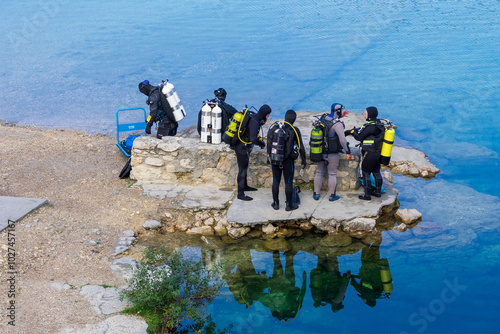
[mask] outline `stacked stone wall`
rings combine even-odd
[[[235,152],[225,144],[214,144],[202,143],[199,138],[167,137],[160,139],[149,136],[137,138],[134,143],[131,162],[132,166],[131,178],[139,181],[173,183],[180,184],[197,185],[208,184],[222,187],[227,186],[235,186],[238,169]],[[248,172],[248,181],[250,185],[268,188],[272,187],[272,174],[266,151],[255,146],[250,156],[250,160]],[[359,186],[359,182],[356,176],[356,168],[358,164],[359,153],[353,155],[353,160],[347,162],[345,153],[340,155],[340,162],[337,174],[337,190],[341,191],[356,190]],[[316,164],[308,161],[305,169],[301,168],[299,159],[296,163],[295,182],[313,182],[316,171]],[[327,177],[325,175],[322,188],[327,189]]]

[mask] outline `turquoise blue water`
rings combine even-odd
[[[146,78],[156,83],[167,77],[175,85],[188,114],[181,127],[194,124],[202,101],[211,97],[214,88],[223,87],[228,91],[227,101],[237,108],[268,103],[273,109],[273,118],[282,117],[287,109],[325,111],[334,102],[342,103],[355,113],[371,105],[378,106],[381,117],[389,118],[398,125],[397,143],[424,151],[442,172],[430,181],[397,177],[394,184],[400,191],[399,199],[403,208],[414,208],[423,213],[422,227],[402,233],[384,232],[380,255],[389,260],[395,288],[390,298],[378,300],[375,308],[364,304],[351,286],[347,290],[343,309],[335,313],[327,307],[314,308],[310,291],[306,292],[301,310],[293,321],[281,322],[259,301],[248,308],[236,302],[218,301],[214,307],[220,323],[226,323],[225,317],[234,312],[251,326],[239,332],[267,333],[394,332],[498,332],[500,328],[493,319],[498,315],[500,294],[496,282],[499,278],[499,151],[500,51],[499,2],[495,0],[474,1],[314,1],[210,1],[129,2],[117,1],[48,0],[44,1],[1,1],[0,26],[0,120],[46,127],[72,127],[93,132],[114,132],[116,109],[145,105],[145,97],[137,91],[137,84]],[[297,288],[302,284],[302,268],[309,274],[316,266],[317,256],[301,251],[294,258]],[[341,271],[358,272],[361,252],[338,257]],[[451,303],[451,295],[442,294],[448,281],[466,287]]]

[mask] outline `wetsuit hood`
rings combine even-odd
[[[289,123],[292,124],[295,122],[297,116],[295,111],[291,109],[287,111],[285,115],[285,119],[284,120]]]
[[[214,93],[215,97],[224,102],[227,95],[227,94],[226,90],[224,88],[220,88],[214,91]]]
[[[331,112],[329,115],[332,119],[341,118],[342,114],[342,111],[343,105],[339,103],[333,103],[331,106]],[[336,112],[337,107],[338,109],[340,106],[340,110],[337,110]]]
[[[140,92],[147,96],[149,96],[149,95],[153,88],[152,84],[151,86],[148,80],[144,80],[146,81],[140,82],[138,86]]]
[[[264,121],[267,115],[271,113],[271,108],[267,104],[263,104],[265,105],[261,106],[257,114],[257,118],[261,119],[260,120],[260,122]]]
[[[372,106],[366,108],[368,118],[366,119],[369,121],[375,121],[378,115],[378,109],[376,107]]]

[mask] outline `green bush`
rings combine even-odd
[[[224,284],[219,275],[222,271],[221,265],[217,265],[213,270],[205,269],[202,262],[183,258],[179,252],[174,252],[169,256],[164,248],[154,251],[146,249],[144,253],[144,260],[140,262],[140,267],[129,281],[129,287],[122,291],[122,297],[132,304],[125,312],[139,315],[145,319],[148,324],[148,333],[226,333],[228,329],[221,331],[217,330],[210,316],[206,310],[207,305],[220,295],[220,290]]]

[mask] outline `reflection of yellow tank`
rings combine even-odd
[[[393,146],[394,141],[395,133],[394,127],[390,127],[385,130],[381,151],[381,163],[385,165],[388,165],[390,161],[392,148]]]
[[[392,292],[393,288],[392,279],[389,266],[389,263],[387,259],[380,259],[380,274],[384,292],[388,293],[389,294]]]

